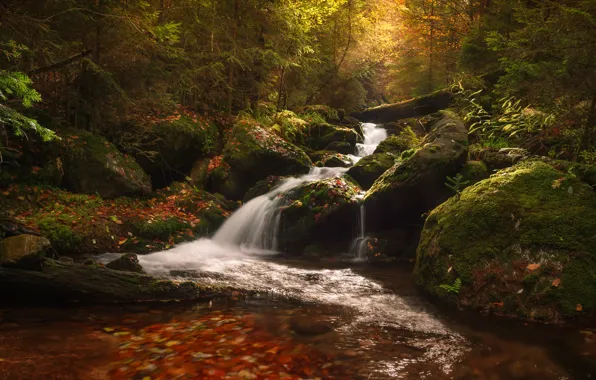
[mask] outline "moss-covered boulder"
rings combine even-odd
[[[305,138],[304,145],[313,150],[334,150],[339,152],[340,151],[333,148],[331,144],[344,143],[344,146],[349,146],[349,152],[347,148],[343,148],[344,152],[340,152],[341,153],[348,154],[354,151],[357,142],[362,142],[362,138],[354,129],[340,126],[333,125],[326,123],[318,123],[309,126]]]
[[[210,165],[213,159],[214,158],[204,158],[196,161],[193,165],[191,169],[190,176],[190,183],[197,188],[202,190],[206,188],[209,174],[212,168],[210,170]]]
[[[412,149],[416,147],[420,144],[420,140],[410,127],[408,127],[403,130],[397,135],[390,136],[379,144],[376,149],[374,153],[391,153],[399,156],[405,151]]]
[[[97,194],[104,198],[113,198],[121,196],[146,194],[151,191],[151,181],[149,177],[138,164],[133,157],[121,153],[114,145],[103,138],[85,131],[73,129],[62,129],[58,133],[63,139],[56,144],[60,145],[65,184],[68,189],[76,193]]]
[[[484,162],[487,167],[490,171],[498,170],[510,167],[531,157],[527,150],[519,148],[504,148],[500,149],[492,148],[479,148],[472,146],[470,152],[470,156],[474,159]]]
[[[352,236],[351,232],[358,215],[359,206],[357,196],[360,190],[355,184],[342,177],[334,177],[323,180],[305,184],[285,194],[285,205],[282,209],[280,229],[278,237],[279,250],[291,253],[301,253],[306,246],[319,242],[345,242],[344,253],[348,246]]]
[[[583,316],[593,318],[596,307],[596,195],[593,189],[572,174],[560,171],[545,162],[533,161],[518,164],[464,190],[460,197],[454,197],[431,212],[425,224],[417,254],[415,280],[427,292],[451,304],[525,319],[555,322],[575,319]]]
[[[378,178],[366,194],[364,199],[369,217],[368,227],[372,229],[389,229],[422,222],[421,215],[432,209],[447,199],[451,194],[450,190],[445,184],[447,177],[456,175],[462,168],[467,159],[468,151],[467,131],[462,121],[457,118],[452,112],[445,111],[436,117],[429,135],[423,140],[421,148],[406,155],[407,151],[402,154],[402,159]]]
[[[24,267],[34,266],[40,263],[45,257],[46,253],[50,248],[50,241],[45,238],[33,235],[24,234],[0,240],[0,265],[7,266],[5,265]]]
[[[265,179],[258,182],[250,189],[249,189],[244,198],[242,202],[246,203],[255,198],[268,193],[276,187],[281,183],[285,177],[277,176],[270,176]]]
[[[480,181],[488,178],[490,174],[488,169],[485,163],[481,161],[468,161],[463,167],[460,173],[462,182],[466,187],[471,186]]]
[[[363,158],[348,170],[347,174],[354,178],[363,189],[369,189],[378,178],[387,170],[394,166],[397,157],[390,153],[377,153]]]
[[[145,273],[138,259],[137,255],[129,253],[123,255],[119,258],[112,261],[106,264],[106,267],[110,269],[120,271],[124,271],[138,273]]]
[[[251,119],[243,118],[235,126],[225,147],[222,161],[212,169],[209,180],[209,188],[214,191],[223,194],[229,199],[239,200],[243,198],[246,192],[259,181],[270,175],[277,175],[281,176],[307,173],[312,165],[310,158],[298,147],[259,125]]]
[[[346,155],[332,151],[326,150],[321,151],[317,151],[310,154],[310,156],[315,165],[319,167],[342,167],[346,168],[352,166],[352,160]]]
[[[188,176],[195,162],[201,158],[207,158],[217,155],[221,148],[219,128],[213,120],[180,109],[168,116],[148,118],[142,122],[137,121],[126,126],[117,137],[120,146],[125,150],[133,154],[143,168],[151,177],[155,188],[164,188],[174,181],[179,181]]]

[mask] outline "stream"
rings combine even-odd
[[[288,178],[269,193],[251,200],[229,218],[212,239],[203,239],[168,250],[138,257],[147,274],[225,286],[244,290],[200,304],[170,303],[100,306],[71,305],[52,309],[0,309],[0,379],[325,379],[584,379],[596,374],[596,332],[528,324],[438,309],[423,298],[411,281],[411,267],[365,263],[353,254],[341,260],[312,263],[277,258],[276,252],[276,233],[280,219],[280,195],[306,182],[342,175],[346,168],[315,168],[300,178]],[[364,124],[365,139],[351,159],[354,163],[373,152],[388,135],[373,124]],[[364,220],[360,220],[361,230],[355,242],[365,240]],[[100,257],[104,263],[120,254],[107,254]]]

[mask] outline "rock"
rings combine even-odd
[[[305,138],[305,145],[311,149],[316,150],[337,150],[331,147],[332,144],[343,143],[350,145],[350,151],[343,154],[348,154],[354,151],[357,142],[362,142],[362,138],[354,129],[323,123],[318,123],[309,126],[307,134]]]
[[[345,242],[344,252],[349,246],[349,241],[353,237],[345,231],[351,231],[359,211],[357,196],[361,189],[341,176],[305,184],[285,194],[285,206],[282,207],[280,228],[278,236],[278,242],[280,250],[288,253],[301,254],[306,246],[322,242]]]
[[[191,169],[190,176],[190,183],[197,188],[202,190],[206,188],[210,170],[209,169],[211,163],[213,159],[205,158],[196,161],[193,165]]]
[[[374,153],[390,153],[395,155],[399,157],[405,151],[412,149],[416,147],[420,144],[420,141],[416,135],[411,128],[408,127],[403,130],[397,135],[390,136],[385,140],[380,143],[376,148]]]
[[[332,151],[326,150],[321,151],[317,151],[311,154],[310,156],[315,165],[319,167],[348,167],[352,165],[352,160],[345,155]]]
[[[119,258],[106,264],[106,267],[110,269],[120,271],[124,271],[138,273],[144,273],[143,269],[139,262],[137,255],[129,253],[123,255]]]
[[[146,194],[151,191],[151,180],[135,160],[131,157],[123,154],[112,144],[103,138],[85,131],[71,128],[59,130],[59,134],[62,138],[61,144],[64,151],[63,159],[65,178],[65,183],[68,189],[74,192],[89,194],[98,194],[104,198]]]
[[[223,159],[213,170],[210,175],[208,188],[213,191],[223,194],[226,198],[236,200],[242,199],[247,191],[259,181],[271,175],[281,176],[302,174],[307,173],[312,165],[310,158],[301,149],[262,127],[250,119],[242,119],[235,126],[231,137],[225,147]]]
[[[135,156],[142,168],[150,175],[154,187],[159,189],[167,186],[174,181],[181,181],[190,173],[193,166],[198,160],[216,156],[221,149],[218,126],[209,121],[183,114],[179,114],[144,125],[128,127],[147,137],[142,141],[144,145],[143,150],[157,152],[156,156],[150,159],[144,155]]]
[[[351,168],[349,170],[347,174],[354,178],[363,189],[369,189],[373,184],[384,172],[392,167],[396,163],[396,158],[393,154],[387,153],[376,153],[363,158]]]
[[[449,198],[451,191],[445,184],[447,177],[456,175],[461,169],[467,158],[468,152],[467,131],[462,121],[457,118],[452,112],[444,111],[436,118],[431,131],[421,144],[422,148],[412,152],[408,157],[404,153],[401,160],[379,177],[365,195],[364,202],[369,216],[367,226],[371,231],[401,227],[422,223],[421,215],[430,210]]]
[[[16,236],[24,234],[39,236],[39,233],[12,219],[0,219],[0,239],[3,237],[9,237]]]
[[[490,148],[486,149],[483,149],[478,152],[474,152],[472,155],[478,158],[476,159],[484,162],[489,170],[492,171],[498,170],[510,167],[530,157],[530,154],[525,149],[515,148],[509,148],[497,149]]]
[[[490,176],[487,166],[481,161],[468,161],[464,166],[460,173],[462,176],[462,181],[465,182],[465,187],[471,186],[482,180],[486,179]]]
[[[367,109],[363,111],[350,115],[364,122],[387,123],[402,119],[412,118],[419,116],[431,114],[449,107],[453,99],[453,94],[447,90],[442,90],[434,93],[399,103],[393,104],[389,104]]]
[[[416,136],[422,137],[426,135],[430,129],[432,123],[434,119],[433,114],[420,117],[404,119],[399,120],[383,124],[382,126],[387,132],[389,136],[400,135],[405,129],[410,128],[414,132]]]
[[[414,276],[417,283],[430,294],[450,304],[520,318],[556,323],[592,314],[596,307],[596,194],[588,184],[541,161],[527,161],[502,171],[464,190],[459,199],[454,197],[433,210],[426,221],[419,245]],[[458,280],[460,284],[458,291],[450,291]]]
[[[50,249],[51,245],[49,241],[45,238],[38,236],[24,234],[7,238],[0,241],[0,265],[5,266],[13,266],[25,268],[33,268],[38,267],[45,257],[47,251]]]
[[[146,275],[129,272],[116,271],[95,265],[84,265],[61,262],[45,258],[41,271],[24,270],[15,268],[0,268],[0,300],[7,302],[26,302],[32,304],[52,304],[63,301],[71,301],[88,303],[93,302],[129,302],[171,300],[197,300],[211,297],[222,290],[215,287],[205,287],[192,282],[176,282],[158,279]]]
[[[256,183],[246,194],[243,200],[244,204],[255,198],[268,193],[281,183],[285,177],[277,176],[270,176],[265,179]]]
[[[344,155],[353,154],[355,153],[355,146],[348,142],[339,141],[335,141],[326,146],[325,150],[329,151],[333,151]]]

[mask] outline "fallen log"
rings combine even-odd
[[[8,268],[0,268],[0,301],[34,304],[44,303],[67,302],[95,303],[114,302],[159,301],[168,300],[194,300],[207,299],[226,291],[221,287],[203,286],[191,281],[179,282],[156,278],[148,275],[112,270],[95,264],[85,265],[47,259],[43,263],[43,268],[39,271]]]
[[[403,119],[423,116],[434,113],[449,107],[453,100],[453,93],[448,90],[442,90],[434,93],[398,103],[384,105],[366,109],[364,111],[353,113],[352,116],[363,122],[372,122],[380,124],[392,122]]]

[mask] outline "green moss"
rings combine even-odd
[[[142,237],[150,239],[156,239],[164,241],[168,240],[179,232],[188,229],[189,225],[176,218],[172,217],[164,220],[146,220],[138,222],[134,225],[137,234]]]
[[[64,216],[65,217],[46,217],[37,222],[42,236],[46,237],[51,242],[53,247],[59,252],[64,253],[71,253],[76,252],[83,239],[75,233],[67,224],[69,223],[68,217]]]
[[[558,300],[554,308],[559,313],[572,316],[578,304],[582,304],[584,309],[591,310],[596,302],[596,196],[589,186],[543,162],[526,162],[505,170],[464,190],[459,200],[453,198],[435,209],[427,219],[419,247],[415,273],[416,281],[431,292],[437,285],[449,280],[448,268],[461,276],[464,288],[461,300],[472,302],[489,302],[488,291],[473,292],[485,281],[496,286],[501,297],[517,291],[522,284],[529,289],[523,293],[523,305],[510,313],[525,317],[522,312],[553,298]],[[540,262],[544,269],[539,273],[524,273],[525,264]],[[549,286],[557,275],[557,268],[563,268],[562,283],[559,288]],[[492,270],[499,271],[498,280],[491,279],[486,274]],[[516,262],[522,262],[517,269]]]

